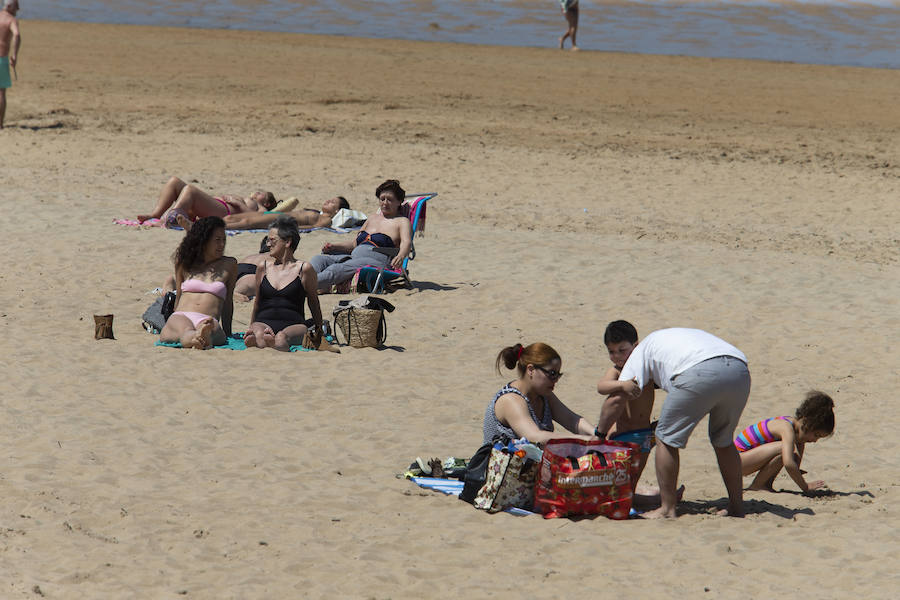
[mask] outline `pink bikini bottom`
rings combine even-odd
[[[202,314],[204,313],[185,311],[176,311],[178,312],[173,312],[171,316],[177,315],[181,315],[187,318],[192,322],[195,329],[198,327],[199,323],[206,319],[211,319],[210,315]],[[215,329],[218,325],[217,319],[212,319]]]
[[[231,215],[232,213],[230,205],[224,200],[222,198],[216,197],[213,199],[215,200],[222,204],[225,209],[226,209],[226,213],[227,215]]]

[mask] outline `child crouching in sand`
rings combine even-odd
[[[783,467],[804,493],[824,487],[825,483],[820,480],[809,482],[805,480],[799,467],[806,442],[813,443],[833,433],[835,424],[832,399],[824,392],[810,391],[796,411],[794,417],[783,416],[766,419],[747,428],[738,435],[734,443],[740,453],[743,476],[759,472],[747,490],[775,491],[772,483]]]

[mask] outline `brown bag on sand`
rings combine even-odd
[[[95,339],[114,339],[113,328],[112,330],[114,316],[111,313],[106,315],[94,315],[95,327]]]
[[[330,343],[325,336],[320,337],[318,346],[315,345],[312,337],[309,331],[307,331],[302,341],[302,346],[307,349],[322,351],[328,351],[337,353],[341,353],[339,347]]]

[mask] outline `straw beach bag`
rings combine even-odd
[[[383,343],[386,333],[386,326],[383,311],[365,308],[349,307],[335,315],[335,322],[349,345],[356,348],[371,347],[377,347]]]
[[[384,310],[390,312],[394,310],[394,306],[383,300],[365,296],[352,301],[342,301],[333,309],[334,322],[350,346],[357,348],[381,346],[385,342],[387,331]]]

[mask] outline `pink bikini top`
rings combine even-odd
[[[224,299],[226,295],[226,285],[222,282],[215,282],[209,283],[195,278],[191,278],[182,282],[181,288],[183,292],[210,293],[220,298]]]

